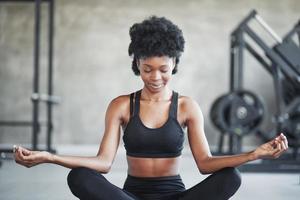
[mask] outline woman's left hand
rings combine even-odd
[[[269,159],[273,159],[277,158],[288,149],[288,142],[286,137],[282,132],[281,134],[272,140],[258,147],[254,152],[256,159],[263,159],[267,158]]]

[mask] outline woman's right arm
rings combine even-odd
[[[31,167],[43,163],[51,163],[60,165],[69,168],[85,167],[88,168],[93,169],[102,173],[108,173],[114,160],[119,145],[120,137],[120,129],[122,122],[122,117],[125,109],[127,109],[124,103],[124,97],[118,97],[111,102],[108,107],[106,112],[105,119],[105,129],[104,133],[98,152],[96,156],[89,157],[73,156],[64,156],[52,154],[48,152],[42,151],[31,151],[26,149],[22,147],[17,147],[15,150],[15,160],[17,163],[27,167]]]

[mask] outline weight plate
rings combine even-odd
[[[235,134],[241,136],[253,132],[261,123],[263,119],[264,113],[264,107],[263,103],[259,97],[253,93],[249,91],[244,90],[240,90],[223,95],[218,98],[213,104],[211,108],[210,115],[212,121],[215,126],[223,133]]]

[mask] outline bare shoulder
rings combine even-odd
[[[184,125],[184,126],[188,126],[190,123],[190,122],[202,120],[202,113],[199,105],[196,100],[188,96],[179,96],[179,119],[181,119]]]
[[[115,106],[123,106],[129,103],[129,96],[131,95],[121,95],[117,97],[116,96],[113,100],[112,98],[110,105],[111,104]]]
[[[195,100],[192,98],[188,96],[179,96],[179,106],[181,110],[186,112],[191,111],[195,111],[195,109],[200,109],[199,105],[196,100]]]
[[[111,101],[108,108],[108,112],[111,112],[113,116],[118,117],[122,124],[126,124],[128,122],[130,115],[130,94],[124,94],[126,95],[121,95],[111,100]]]
[[[130,102],[129,97],[131,95],[121,95],[117,97],[116,97],[110,101],[109,108],[114,109],[112,110],[117,110],[122,111],[127,110],[127,109],[129,106]]]

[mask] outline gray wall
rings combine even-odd
[[[55,144],[95,144],[100,141],[104,128],[104,116],[107,105],[113,98],[121,94],[127,94],[138,89],[142,86],[141,80],[133,74],[130,68],[131,60],[127,53],[129,41],[128,30],[132,24],[150,15],[165,16],[176,23],[182,28],[186,41],[186,48],[179,67],[179,73],[173,77],[172,87],[181,94],[190,96],[197,100],[204,112],[206,134],[211,145],[216,144],[219,133],[211,124],[208,114],[212,102],[220,95],[228,91],[229,85],[229,34],[242,18],[255,8],[265,20],[282,37],[296,22],[299,18],[300,8],[300,1],[296,0],[275,1],[267,0],[256,0],[252,1],[230,0],[219,1],[215,0],[187,0],[183,1],[175,0],[153,1],[123,0],[101,0],[79,1],[57,0],[55,18],[55,93],[63,98],[61,104],[55,108],[54,118],[55,126],[53,139]],[[1,3],[0,8],[0,120],[14,120],[31,119],[31,108],[30,99],[32,82],[33,48],[33,5],[21,3]],[[246,54],[246,87],[263,96],[270,112],[273,113],[273,96],[272,79],[252,57]],[[31,130],[27,128],[6,128],[0,127],[0,143],[29,143]],[[43,42],[42,58],[41,63],[42,70],[41,79],[42,91],[46,91],[46,51],[47,44]],[[43,5],[43,29],[42,40],[46,41],[46,7]],[[245,141],[249,145],[261,142],[253,136],[248,136]],[[264,127],[270,128],[270,119],[266,119]],[[44,132],[40,137],[41,143],[45,137]]]

